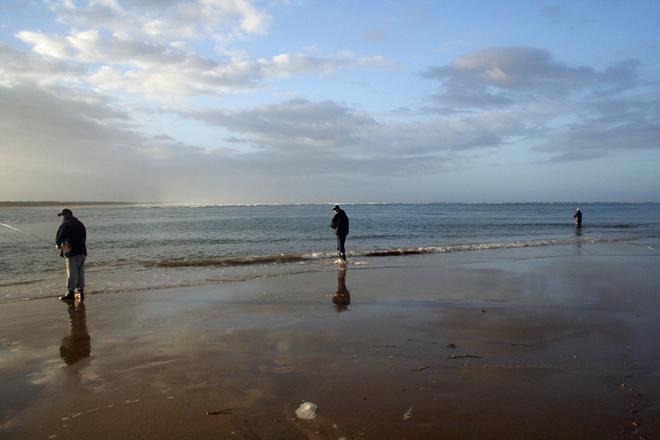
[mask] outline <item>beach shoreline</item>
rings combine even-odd
[[[86,225],[88,254],[85,264],[88,291],[108,293],[211,285],[293,273],[332,270],[331,262],[336,256],[334,236],[329,225],[332,214],[325,205],[298,205],[294,206],[240,206],[190,207],[99,206],[75,207],[73,213]],[[660,235],[657,204],[617,204],[599,203],[582,205],[585,212],[583,228],[577,230],[572,222],[573,204],[559,203],[491,204],[449,204],[350,205],[351,230],[347,244],[347,251],[352,263],[370,267],[414,264],[400,259],[401,255],[413,258],[418,254],[474,253],[509,248],[575,246],[592,243],[632,242],[657,239]],[[54,236],[59,224],[55,209],[47,207],[19,207],[3,210],[0,226],[0,303],[59,296],[66,293],[62,291],[63,261],[54,247]]]
[[[660,435],[660,318],[660,298],[656,296],[660,255],[655,242],[603,243],[426,255],[390,259],[393,265],[354,266],[342,271],[309,272],[209,286],[87,296],[84,306],[63,304],[51,298],[0,304],[1,353],[0,436],[8,438],[200,438],[481,438],[654,438]],[[300,420],[294,411],[304,400],[319,405],[315,420]]]

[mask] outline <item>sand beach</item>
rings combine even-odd
[[[660,439],[660,253],[652,242],[637,241],[481,251],[393,258],[383,267],[349,265],[347,271],[329,270],[199,287],[95,295],[91,291],[84,303],[68,305],[51,298],[0,304],[0,437],[8,439],[204,439],[208,438],[265,439]],[[317,405],[314,420],[300,419],[295,410],[305,401]]]
[[[0,440],[660,440],[660,0],[507,1],[103,0],[0,0]]]

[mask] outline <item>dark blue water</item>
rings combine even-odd
[[[332,216],[331,205],[292,205],[288,206],[122,207],[75,207],[73,213],[87,225],[89,282],[99,291],[127,290],[222,281],[284,273],[294,270],[314,270],[314,265],[324,264],[335,256],[335,240],[329,225]],[[347,246],[351,260],[366,262],[379,256],[464,251],[478,252],[498,248],[561,245],[581,240],[594,242],[632,240],[660,237],[660,204],[587,204],[579,206],[584,214],[582,231],[577,235],[572,216],[577,206],[573,204],[369,204],[344,206],[352,224]],[[59,294],[63,263],[52,247],[54,235],[59,223],[56,207],[19,207],[0,210],[0,223],[26,231],[21,232],[0,225],[0,295],[10,300]]]

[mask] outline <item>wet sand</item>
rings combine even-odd
[[[389,267],[350,266],[345,272],[335,270],[205,287],[88,296],[84,304],[67,306],[52,298],[0,305],[0,438],[191,439],[221,438],[318,439],[651,439],[660,437],[660,252],[644,243],[621,243],[460,253],[388,259]],[[316,420],[300,420],[294,412],[304,400],[318,404]]]

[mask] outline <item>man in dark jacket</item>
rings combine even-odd
[[[337,239],[337,248],[340,258],[342,262],[346,262],[345,244],[346,237],[349,233],[349,220],[345,212],[336,204],[333,209],[335,214],[331,222],[331,227],[335,232]]]
[[[581,228],[582,222],[582,213],[579,208],[578,208],[573,216],[575,220],[576,228]]]
[[[68,293],[59,298],[64,301],[75,300],[75,291],[77,288],[81,300],[84,300],[84,265],[87,253],[86,246],[86,230],[84,224],[74,217],[70,209],[66,208],[56,215],[61,217],[62,222],[56,234],[56,246],[60,251],[60,256],[64,258],[67,277],[67,285]]]

